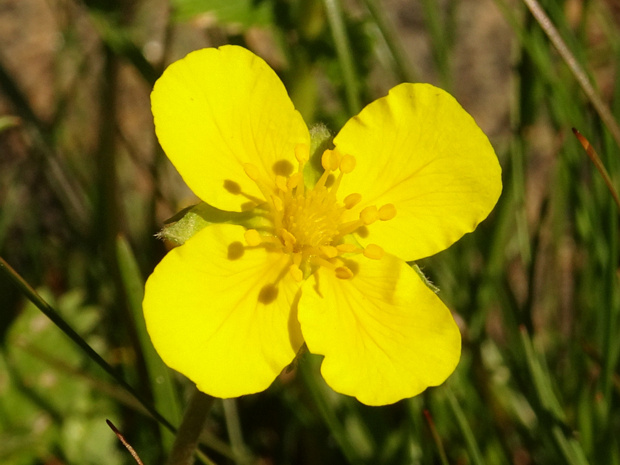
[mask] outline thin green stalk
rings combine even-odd
[[[235,399],[223,399],[223,405],[228,435],[235,458],[235,462],[238,464],[248,463],[249,461],[247,450],[244,443],[237,407]]]
[[[472,464],[477,465],[483,465],[484,463],[481,452],[479,448],[472,430],[462,409],[456,397],[447,385],[445,389],[449,404],[455,416],[458,425],[465,440],[466,444]]]
[[[408,82],[417,82],[416,74],[395,31],[395,27],[391,25],[384,8],[381,7],[379,0],[363,0],[380,32],[391,54],[394,61],[399,79]]]
[[[344,80],[347,102],[350,114],[357,114],[361,108],[361,103],[359,95],[359,88],[357,80],[349,41],[346,32],[340,4],[339,0],[324,0],[327,15],[339,60],[341,65]]]
[[[451,87],[449,56],[449,41],[447,37],[449,30],[439,17],[439,7],[436,0],[422,0],[422,6],[426,24],[431,40],[433,56],[438,70],[442,86],[448,89],[452,88]]]
[[[430,413],[428,410],[424,410],[424,415],[427,421],[428,426],[432,436],[437,448],[442,465],[449,465],[449,464],[443,443],[439,434],[435,426],[434,422]]]
[[[310,355],[303,358],[298,365],[298,369],[301,375],[305,385],[308,389],[315,404],[326,425],[349,463],[356,464],[363,463],[358,454],[342,424],[337,417],[333,409],[329,404],[320,385],[318,385],[315,371],[312,370],[313,362]]]
[[[525,328],[521,328],[521,339],[529,370],[541,407],[552,415],[552,420],[551,434],[562,454],[566,463],[573,465],[586,465],[588,463],[582,448],[578,441],[573,438],[567,438],[564,430],[568,428],[565,423],[565,414],[558,400],[553,391],[550,378],[536,354],[531,340]]]
[[[131,386],[96,352],[87,343],[46,301],[42,299],[34,289],[0,256],[0,270],[4,272],[9,279],[14,283],[23,294],[75,343],[84,351],[86,355],[98,365],[138,401],[148,412],[151,416],[166,427],[170,431],[175,432],[176,430],[172,424],[139,395],[137,391]]]
[[[611,112],[596,92],[586,74],[566,44],[553,24],[540,5],[537,0],[523,0],[530,11],[567,65],[584,92],[594,107],[599,116],[610,132],[619,148],[620,146],[620,129]]]
[[[147,331],[142,310],[142,302],[144,293],[143,286],[143,280],[137,263],[129,244],[124,237],[118,237],[116,244],[117,259],[124,291],[135,326],[140,347],[146,366],[156,408],[177,425],[181,417],[181,408],[178,401],[170,371],[160,358],[153,346]],[[166,430],[162,429],[161,433],[165,451],[170,451],[175,437]]]
[[[199,440],[200,435],[205,425],[210,410],[214,402],[214,398],[196,389],[193,394],[187,407],[182,421],[177,433],[172,450],[166,465],[192,465],[194,462],[194,456]],[[212,463],[210,460],[206,463]]]

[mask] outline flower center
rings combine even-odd
[[[380,259],[384,253],[379,245],[371,244],[363,248],[351,243],[344,243],[344,237],[361,227],[370,225],[378,220],[385,221],[393,218],[397,211],[392,204],[385,204],[380,208],[369,206],[361,210],[358,220],[343,222],[343,214],[361,202],[362,196],[358,193],[353,193],[345,197],[341,204],[337,199],[337,193],[343,176],[354,171],[356,160],[352,155],[343,155],[335,150],[325,150],[321,160],[324,172],[312,189],[307,189],[304,184],[303,169],[308,160],[308,146],[298,145],[295,150],[295,155],[299,165],[297,172],[287,177],[279,175],[275,177],[275,189],[270,187],[261,180],[256,166],[251,164],[244,165],[245,172],[257,185],[265,197],[269,216],[274,228],[265,235],[253,229],[247,230],[245,234],[246,242],[252,247],[264,244],[275,244],[281,251],[290,255],[292,260],[289,271],[296,280],[301,281],[311,265],[328,267],[334,270],[338,278],[347,279],[353,277],[354,273],[346,264],[345,254],[362,253],[370,259]]]

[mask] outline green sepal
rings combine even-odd
[[[260,230],[266,228],[265,218],[260,213],[253,210],[248,212],[233,212],[220,210],[202,201],[201,203],[185,208],[166,221],[163,229],[158,233],[157,237],[171,242],[176,245],[182,245],[195,234],[210,224],[219,223],[237,224],[245,227]],[[322,153],[327,149],[332,147],[332,135],[325,125],[319,124],[310,129],[311,142],[310,149],[310,158],[304,169],[304,181],[307,186],[313,186],[323,171],[321,160]]]
[[[321,158],[324,151],[333,147],[332,141],[333,137],[331,133],[324,124],[320,123],[310,128],[310,136],[311,140],[310,145],[310,155],[309,162],[305,165],[304,172],[304,184],[309,187],[314,186],[324,170],[321,163]]]
[[[416,263],[410,263],[410,265],[426,285],[429,289],[431,289],[435,294],[439,293],[439,288],[432,283],[425,275],[420,268]]]
[[[254,228],[258,226],[259,222],[259,218],[255,212],[232,212],[220,210],[202,201],[201,203],[185,208],[166,221],[164,227],[157,235],[158,238],[166,240],[178,245],[184,244],[188,239],[208,225],[216,223],[226,223],[242,225],[248,228]]]

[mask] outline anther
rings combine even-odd
[[[276,175],[275,182],[277,187],[283,192],[287,192],[287,180],[285,177],[280,175]]]
[[[392,204],[384,204],[378,211],[378,218],[382,221],[386,221],[391,219],[395,217],[397,212],[395,206]]]
[[[344,198],[343,203],[346,209],[350,209],[352,208],[360,202],[362,198],[361,194],[357,193],[353,193],[351,194],[350,194]]]
[[[280,230],[280,235],[283,241],[286,248],[290,250],[292,250],[297,241],[296,240],[295,236],[285,229]]]
[[[334,258],[338,256],[338,249],[333,246],[325,245],[323,246],[319,246],[320,251],[328,258]]]
[[[376,206],[368,206],[361,211],[359,217],[362,222],[366,225],[369,225],[376,221],[378,217],[378,212]]]
[[[383,249],[379,246],[375,244],[370,244],[364,249],[363,254],[364,256],[370,259],[379,260],[383,257],[385,253]]]
[[[259,172],[258,168],[254,165],[250,163],[245,163],[243,166],[244,170],[246,174],[251,180],[256,181],[259,177]]]
[[[342,173],[346,174],[351,173],[354,169],[356,165],[356,158],[350,155],[344,155],[341,160],[340,163],[339,168]]]
[[[340,165],[341,156],[339,152],[334,150],[328,149],[324,151],[321,160],[321,164],[325,171],[334,171],[338,169]]]
[[[335,275],[340,279],[348,279],[352,278],[354,274],[353,273],[349,268],[345,266],[342,266],[335,269]]]
[[[309,148],[307,144],[297,144],[295,147],[295,156],[298,162],[303,165],[304,164],[308,161],[309,155]]]
[[[336,246],[337,250],[341,253],[351,253],[356,252],[360,249],[355,244],[345,243]]]
[[[254,247],[260,245],[262,241],[260,235],[257,230],[253,229],[249,229],[244,232],[244,237],[246,241],[249,246]]]
[[[300,173],[295,173],[289,177],[287,181],[286,186],[289,190],[291,190],[298,186],[301,183],[303,183],[303,175]]]

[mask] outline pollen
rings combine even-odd
[[[364,247],[355,244],[356,240],[345,240],[345,236],[355,233],[358,229],[370,226],[377,221],[388,221],[396,216],[396,207],[392,204],[378,205],[366,205],[356,213],[357,220],[349,221],[351,212],[363,201],[361,193],[352,192],[342,197],[338,193],[343,177],[355,171],[357,160],[353,155],[342,153],[335,149],[323,151],[321,162],[324,172],[313,186],[304,185],[304,168],[309,159],[309,147],[305,144],[298,144],[293,151],[299,165],[297,171],[287,176],[279,174],[270,179],[264,176],[256,165],[247,163],[243,165],[246,175],[258,186],[266,201],[263,205],[264,217],[272,223],[272,230],[262,228],[260,234],[254,229],[248,229],[244,235],[246,243],[251,247],[263,246],[287,254],[291,257],[287,272],[295,281],[300,282],[319,266],[333,270],[335,276],[340,279],[352,279],[355,275],[351,268],[346,266],[341,258],[343,254],[351,255],[360,254],[368,259],[380,260],[386,252],[377,244],[369,244]]]

